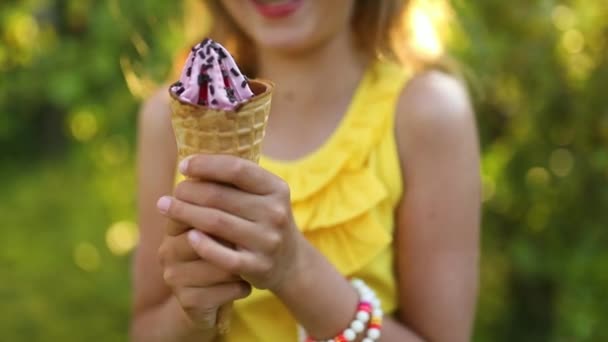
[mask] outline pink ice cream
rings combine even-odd
[[[241,104],[248,101],[254,95],[249,86],[247,79],[240,71],[234,60],[228,51],[218,43],[210,39],[206,39],[192,48],[179,80],[170,87],[170,91],[184,101],[192,104],[206,106],[214,109],[233,110]]]

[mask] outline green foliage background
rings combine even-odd
[[[0,5],[0,215],[0,330],[4,341],[126,341],[129,309],[129,252],[136,237],[134,219],[134,150],[137,98],[167,76],[175,49],[182,46],[182,9],[172,1],[4,0]],[[554,0],[474,1],[453,0],[454,18],[448,43],[452,53],[459,58],[474,95],[483,147],[484,204],[482,279],[475,341],[608,341],[608,327],[601,322],[608,316],[608,213],[608,20],[608,2],[579,0],[559,2]]]

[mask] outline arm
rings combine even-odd
[[[464,87],[456,80],[438,72],[429,72],[413,80],[403,93],[399,103],[396,124],[398,145],[402,162],[403,177],[406,191],[397,212],[397,238],[396,242],[400,301],[399,319],[429,341],[468,341],[471,335],[477,294],[480,222],[480,186],[478,142],[474,116]]]

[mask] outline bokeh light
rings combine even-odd
[[[572,54],[576,54],[582,52],[585,45],[585,38],[583,34],[579,30],[573,29],[568,29],[562,36],[561,43],[564,49],[568,52]]]
[[[570,150],[564,148],[560,148],[552,151],[550,158],[549,163],[551,171],[557,176],[562,177],[568,176],[572,170],[574,165],[574,158]]]
[[[95,246],[88,242],[81,242],[76,245],[73,252],[73,256],[75,264],[80,268],[85,271],[91,272],[95,271],[99,269],[101,263],[101,259],[98,250]]]
[[[545,168],[541,167],[533,167],[528,170],[526,177],[526,181],[527,185],[533,188],[541,187],[545,187],[550,183],[551,177],[549,173]]]
[[[85,110],[78,110],[73,114],[69,120],[70,131],[73,137],[77,140],[81,142],[85,142],[90,140],[97,134],[98,130],[98,122],[95,116],[92,112]]]
[[[138,240],[138,232],[137,225],[130,221],[120,221],[111,225],[106,232],[105,238],[107,246],[112,253],[119,256],[129,253],[136,245]]]
[[[15,48],[22,49],[27,49],[33,46],[36,42],[39,31],[39,27],[37,21],[28,13],[18,12],[14,12],[4,21],[5,29],[5,33],[4,33],[6,41],[13,44]]]
[[[582,81],[586,80],[594,69],[595,65],[592,59],[586,54],[582,53],[568,55],[567,60],[568,68],[573,79],[578,81]]]
[[[565,31],[574,27],[576,23],[576,15],[570,7],[563,5],[558,5],[553,8],[552,14],[552,19],[555,26],[560,30]]]
[[[436,23],[433,19],[431,12],[436,14],[442,11],[442,7],[435,4],[435,6],[427,1],[415,1],[412,8],[408,19],[410,24],[410,29],[413,33],[411,43],[412,47],[421,55],[427,58],[434,58],[440,56],[444,51],[444,47],[439,33],[436,27]]]

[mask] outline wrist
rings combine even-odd
[[[295,245],[292,265],[289,268],[282,280],[274,287],[270,289],[278,298],[282,300],[294,295],[298,295],[303,290],[309,287],[310,279],[315,277],[312,273],[315,271],[315,260],[318,256],[318,252],[314,249],[302,235],[298,234],[298,240]]]
[[[172,296],[171,303],[172,310],[171,308],[164,317],[174,317],[174,329],[175,333],[174,335],[178,337],[174,340],[185,342],[195,341],[200,342],[210,342],[214,340],[217,335],[217,330],[213,327],[203,327],[194,322],[184,310],[176,298]]]
[[[215,331],[205,331],[197,327],[191,319],[186,314],[177,300],[174,296],[170,296],[161,304],[139,311],[134,315],[130,333],[131,340],[145,342],[162,342],[175,341],[188,342],[192,341],[203,342],[212,342],[216,335]]]
[[[293,263],[290,276],[278,287],[273,291],[276,296],[289,310],[302,327],[313,336],[334,336],[342,331],[351,321],[356,310],[359,300],[357,292],[350,283],[324,256],[302,237],[305,242],[299,248],[297,261]]]

